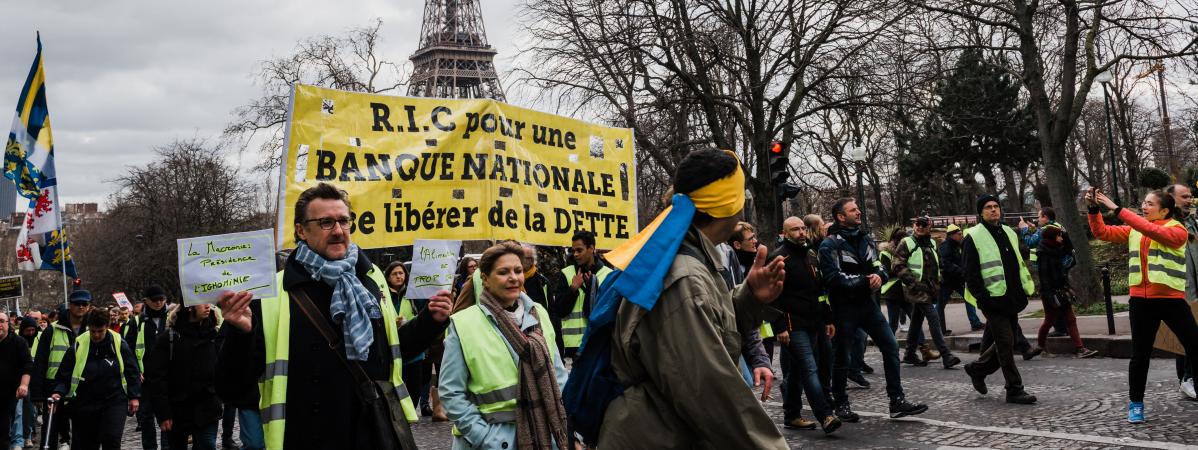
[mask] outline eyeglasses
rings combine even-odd
[[[332,230],[335,225],[339,225],[344,229],[348,229],[353,219],[352,217],[344,217],[335,219],[328,217],[324,217],[326,218],[312,219],[302,222],[306,225],[312,222],[316,222],[322,230]]]
[[[90,302],[72,302],[71,301],[70,306],[81,307],[85,307],[90,305]]]
[[[164,301],[167,299],[164,297],[158,297],[154,298],[148,298],[147,301],[155,302]]]

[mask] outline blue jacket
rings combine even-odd
[[[829,236],[819,245],[819,268],[834,311],[839,303],[862,301],[872,301],[872,290],[869,286],[868,275],[875,274],[880,276],[884,284],[889,277],[878,259],[879,253],[873,237],[857,228],[847,229],[836,223],[829,230]]]

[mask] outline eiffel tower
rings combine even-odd
[[[505,102],[505,97],[496,72],[493,60],[497,52],[487,43],[479,0],[426,0],[420,47],[410,58],[415,67],[409,85],[408,96],[447,98],[488,98]]]

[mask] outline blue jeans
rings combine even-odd
[[[792,331],[790,343],[785,347],[783,353],[790,358],[790,370],[785,379],[786,391],[783,398],[784,420],[788,422],[800,416],[801,406],[800,394],[805,393],[817,422],[832,414],[826,389],[830,380],[828,361],[833,346],[821,326],[809,329],[798,328]],[[823,361],[822,365],[817,361]]]
[[[858,329],[855,334],[853,345],[848,368],[848,373],[854,375],[861,375],[864,364],[864,355],[866,348],[868,337],[864,331]]]
[[[163,432],[168,436],[169,448],[173,450],[186,450],[188,447],[188,438],[191,437],[192,450],[215,450],[218,426],[218,421],[214,421],[209,424],[201,426],[196,429],[188,431],[175,431]]]
[[[832,373],[832,390],[834,401],[837,405],[847,403],[846,380],[849,370],[850,357],[857,340],[858,332],[863,332],[873,339],[882,354],[886,383],[886,390],[889,398],[895,399],[903,396],[900,377],[900,369],[897,343],[887,321],[876,303],[845,299],[833,309],[834,321],[837,331],[833,344],[835,348],[835,357]]]
[[[260,413],[257,409],[249,408],[251,409],[238,409],[238,420],[240,424],[240,440],[242,445],[241,450],[263,450],[265,447],[264,435]]]
[[[739,358],[738,365],[743,379],[744,379],[747,385],[751,388],[753,387],[753,377],[752,372],[743,356]]]
[[[29,400],[23,399],[15,402],[14,410],[8,432],[11,439],[6,445],[20,448],[24,446],[25,438],[23,431],[24,427],[23,415],[24,411],[23,404]]]

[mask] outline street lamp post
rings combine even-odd
[[[1109,101],[1109,93],[1107,87],[1108,83],[1113,80],[1113,76],[1109,69],[1100,73],[1095,77],[1095,81],[1101,82],[1103,88],[1104,102],[1104,109],[1106,124],[1106,130],[1111,171],[1111,182],[1113,199],[1116,204],[1120,203],[1119,193],[1117,179],[1117,172],[1114,148]]]
[[[854,161],[857,172],[857,204],[861,214],[861,225],[863,229],[867,228],[866,222],[865,202],[865,198],[863,186],[863,175],[865,162],[867,158],[867,154],[864,147],[854,145],[849,147],[848,152],[848,156],[850,160]]]

